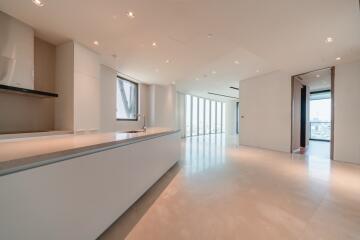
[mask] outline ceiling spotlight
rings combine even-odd
[[[129,11],[126,13],[127,17],[128,17],[132,19],[136,17],[135,16],[133,12],[131,11]]]
[[[318,74],[317,73],[316,78],[320,78],[320,75]]]
[[[237,60],[235,60],[234,62],[235,64],[239,64],[241,63]]]
[[[43,7],[45,5],[43,1],[41,0],[32,0],[32,1],[35,5],[39,7]]]
[[[155,42],[153,42],[152,45],[153,47],[157,47],[157,43]]]
[[[337,61],[341,60],[341,57],[337,57],[336,59]]]
[[[170,64],[170,60],[168,59],[164,62],[168,64],[169,62]]]
[[[330,43],[333,42],[333,38],[331,37],[327,37],[326,39],[326,43]]]
[[[98,41],[94,41],[93,44],[97,46],[99,45],[99,42]]]
[[[216,74],[217,73],[214,69],[212,72],[212,74]]]

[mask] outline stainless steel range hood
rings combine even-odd
[[[42,96],[57,96],[56,94],[48,93],[42,94],[43,92],[34,90],[34,30],[29,26],[6,14],[0,11],[0,90],[10,92],[35,95],[39,94]]]

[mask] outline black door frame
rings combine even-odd
[[[307,117],[306,119],[307,111],[307,103],[306,99],[307,93],[307,87],[305,84],[301,89],[301,119],[300,130],[301,128],[300,135],[300,147],[305,148],[306,146],[306,139]]]

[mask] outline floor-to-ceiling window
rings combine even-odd
[[[216,121],[216,133],[221,133],[222,131],[222,103],[220,102],[216,102],[216,109],[217,107],[216,112],[217,113],[216,116],[217,120]]]
[[[199,131],[199,135],[204,135],[204,112],[205,114],[204,109],[204,100],[203,98],[199,98],[198,102],[199,104],[199,117],[198,115],[199,123],[199,127],[198,125]]]
[[[320,92],[311,93],[310,98],[310,139],[315,140],[330,141],[331,137],[331,91],[318,91]]]
[[[210,104],[211,104],[210,111],[210,133],[216,133],[216,101],[211,101]]]
[[[191,136],[191,114],[192,110],[191,107],[192,103],[191,101],[191,97],[190,95],[186,95],[185,102],[185,109],[186,117],[185,132],[185,136]]]
[[[226,107],[225,103],[222,103],[222,115],[221,115],[222,117],[221,121],[222,123],[221,128],[221,132],[225,132],[225,121],[226,123],[225,118],[225,105]]]
[[[194,96],[192,96],[192,127],[192,136],[194,136],[198,135],[198,98]]]
[[[205,127],[204,131],[205,129],[205,134],[209,134],[210,132],[210,101],[209,99],[205,99]]]
[[[189,95],[186,95],[185,101],[186,119],[186,130],[185,137],[194,136],[207,134],[214,133],[223,133],[225,130],[225,103],[218,101],[211,100]]]

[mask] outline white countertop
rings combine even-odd
[[[125,145],[152,138],[177,132],[178,131],[174,130],[163,128],[150,128],[145,132],[132,133],[114,132],[103,133],[81,134],[79,135],[75,134],[57,135],[27,138],[4,140],[0,140],[0,176],[23,170],[30,168],[41,166],[83,155],[90,154],[95,152]]]

